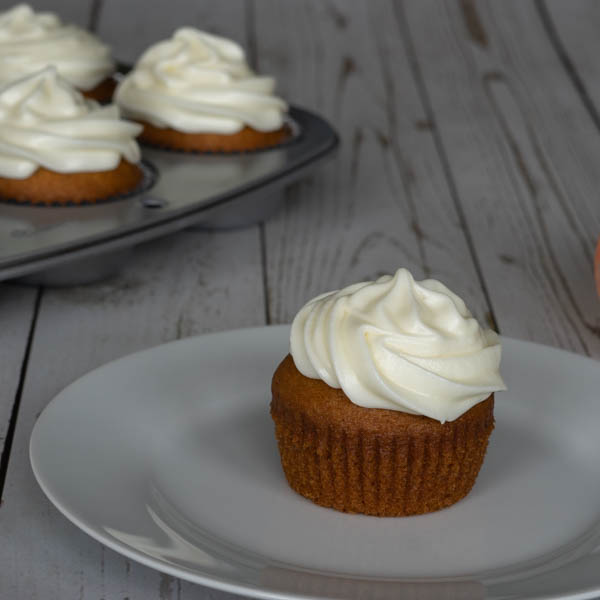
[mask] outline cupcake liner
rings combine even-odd
[[[112,98],[117,85],[117,82],[113,75],[110,75],[90,90],[79,90],[85,98],[97,101],[101,104],[109,104],[112,102]]]
[[[483,461],[493,424],[493,396],[455,421],[435,426],[430,433],[424,433],[422,428],[405,427],[390,435],[365,430],[349,433],[344,425],[337,427],[329,423],[323,424],[294,410],[286,410],[282,401],[274,396],[271,411],[274,421],[283,470],[290,485],[294,490],[317,504],[346,512],[383,516],[404,516],[426,513],[450,506],[468,494],[474,484]]]
[[[158,149],[162,151],[186,154],[209,155],[215,155],[219,156],[253,154],[272,150],[293,144],[301,138],[301,131],[296,123],[288,118],[285,122],[283,127],[288,131],[288,135],[284,138],[273,143],[265,144],[256,147],[238,148],[233,149],[216,145],[212,148],[200,149],[188,149],[177,147],[174,145],[166,143],[161,143],[156,140],[148,140],[145,136],[148,124],[142,121],[145,130],[138,139],[141,145],[146,147]],[[223,142],[227,141],[224,138]],[[225,138],[228,136],[221,136]]]
[[[153,187],[158,177],[158,172],[154,165],[147,160],[143,159],[138,165],[142,172],[142,177],[139,183],[132,190],[120,194],[116,194],[91,200],[68,201],[64,202],[58,201],[36,201],[11,198],[0,195],[0,203],[9,204],[19,206],[50,208],[72,207],[93,206],[114,202],[121,201],[136,195],[144,193]]]

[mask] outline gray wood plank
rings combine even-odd
[[[542,18],[548,26],[551,37],[556,37],[557,51],[565,54],[568,70],[573,69],[575,77],[579,78],[594,104],[596,112],[600,106],[600,65],[598,59],[599,44],[598,33],[600,29],[600,5],[594,0],[571,0],[567,2],[556,0],[547,0],[538,4]]]
[[[113,49],[113,54],[118,60],[133,63],[148,45],[171,36],[175,29],[185,26],[190,26],[231,38],[244,45],[246,40],[246,11],[249,4],[239,0],[229,0],[225,3],[215,1],[193,2],[186,0],[170,0],[168,4],[152,3],[151,5],[143,0],[128,0],[124,2],[105,0],[98,24],[98,33]]]
[[[35,0],[35,2],[29,2],[35,11],[48,11],[57,14],[64,23],[73,23],[83,27],[88,27],[90,23],[90,10],[94,0]],[[9,9],[16,5],[18,2],[10,0],[11,1],[4,0],[0,5],[0,12]]]
[[[36,289],[12,284],[5,284],[0,287],[0,457],[3,454],[11,416],[19,384],[22,366],[33,316]]]
[[[332,2],[283,3],[276,1],[256,3],[255,41],[261,71],[280,74],[280,88],[289,100],[321,112],[335,124],[342,138],[338,158],[315,176],[289,192],[284,212],[266,224],[268,287],[271,317],[274,322],[288,322],[304,302],[316,294],[406,266],[418,277],[438,277],[462,295],[481,321],[489,315],[489,308],[437,150],[432,127],[418,93],[410,65],[396,27],[391,2],[352,3]]]
[[[398,11],[399,33],[406,37],[408,30],[425,88],[474,241],[500,329],[503,333],[600,356],[600,305],[595,294],[592,273],[593,248],[600,229],[600,213],[596,196],[600,183],[600,137],[560,61],[543,26],[533,2],[508,1],[504,2],[422,2],[405,4],[407,27],[402,9]]]
[[[256,228],[243,231],[216,234],[188,232],[139,248],[120,276],[102,283],[71,289],[47,290],[40,310],[7,478],[3,505],[0,511],[0,535],[5,542],[0,547],[0,597],[14,600],[40,598],[47,600],[84,597],[111,599],[228,598],[197,586],[185,584],[134,563],[103,547],[70,524],[47,501],[35,482],[29,466],[28,443],[31,430],[38,415],[51,398],[71,381],[93,368],[119,356],[163,342],[208,331],[240,327],[265,323],[259,244]]]

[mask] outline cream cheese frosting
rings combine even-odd
[[[233,41],[191,28],[181,28],[169,39],[152,46],[141,56],[132,72],[122,80],[117,89],[115,99],[128,117],[144,121],[161,128],[170,128],[186,133],[204,133],[235,134],[247,126],[259,131],[275,131],[282,127],[287,106],[285,102],[273,94],[275,85],[274,78],[255,75],[247,64],[243,49]]]
[[[40,166],[59,173],[106,171],[117,167],[122,158],[134,164],[140,160],[140,151],[135,139],[142,129],[140,125],[122,120],[117,105],[100,106],[96,101],[86,99],[58,75],[56,68],[52,66],[0,88],[0,176],[16,179],[24,179],[33,174]]]
[[[506,389],[499,372],[501,349],[498,335],[491,330],[483,330],[470,313],[462,299],[437,280],[415,281],[407,269],[399,269],[394,276],[384,276],[373,282],[358,283],[339,290],[317,296],[301,309],[293,321],[290,341],[292,357],[298,370],[307,377],[322,380],[333,388],[341,388],[352,402],[363,407],[388,409],[423,415],[442,422],[454,420],[493,392]]]
[[[108,47],[87,31],[74,25],[63,24],[55,14],[44,12],[35,13],[28,4],[20,4],[0,14],[0,85],[37,71],[50,64],[54,64],[62,77],[80,90],[90,90],[114,72],[114,64]]]

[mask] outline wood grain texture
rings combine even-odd
[[[282,95],[291,101],[319,111],[334,123],[342,137],[338,159],[323,167],[320,173],[289,191],[284,211],[266,224],[266,238],[269,309],[273,322],[288,322],[304,302],[319,293],[395,271],[399,266],[406,266],[419,278],[431,276],[443,280],[464,297],[481,320],[490,313],[457,210],[435,146],[431,122],[419,96],[404,46],[398,34],[391,2],[364,3],[324,2],[283,3],[276,1],[256,3],[254,19],[255,42],[260,72],[277,75]],[[275,28],[270,24],[274,21],[282,25]]]
[[[20,381],[22,368],[28,337],[32,324],[36,292],[34,288],[10,284],[5,284],[0,287],[0,457],[3,453],[11,417]]]
[[[571,0],[567,2],[556,0],[540,0],[538,5],[542,18],[547,20],[551,36],[556,35],[559,46],[558,50],[563,52],[568,63],[567,70],[572,68],[592,100],[597,112],[600,106],[600,64],[598,57],[600,42],[598,35],[600,28],[600,10],[596,1],[592,0]]]
[[[594,291],[592,261],[594,244],[600,228],[597,193],[600,183],[600,137],[556,53],[532,2],[509,1],[500,3],[486,2],[433,2],[405,3],[399,14],[400,31],[410,32],[410,37],[461,202],[464,207],[500,329],[506,334],[600,356],[600,307]]]
[[[171,36],[175,29],[186,26],[194,27],[231,38],[244,45],[246,44],[246,23],[247,13],[250,3],[243,0],[228,0],[224,3],[213,0],[200,2],[191,2],[187,0],[171,0],[167,3],[149,3],[143,0],[129,0],[122,2],[115,0],[104,0],[98,24],[98,32],[105,41],[110,44],[114,55],[120,61],[133,63],[149,45]]]
[[[29,3],[36,12],[41,11],[48,11],[57,14],[64,23],[72,23],[87,28],[90,24],[91,10],[95,0],[36,0]],[[5,0],[0,3],[0,11],[6,10],[15,6],[18,2],[10,0]]]

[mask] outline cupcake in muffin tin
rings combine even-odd
[[[110,101],[115,85],[112,75],[115,71],[115,65],[108,47],[95,36],[82,28],[69,24],[63,24],[57,15],[46,12],[35,12],[28,4],[20,4],[0,14],[0,85],[5,85],[28,74],[36,72],[48,65],[54,65],[63,78],[88,97],[103,102]]]
[[[19,203],[53,205],[91,203],[130,192],[140,184],[143,174],[139,164],[141,157],[139,147],[135,139],[142,126],[120,119],[119,108],[114,105],[103,106],[86,98],[59,75],[56,67],[51,66],[14,82],[0,89],[0,198]]]
[[[493,425],[494,392],[506,389],[499,373],[501,351],[497,333],[480,327],[460,298],[437,280],[416,281],[405,268],[395,274],[319,296],[304,306],[292,322],[291,351],[273,375],[271,411],[283,469],[291,488],[320,505],[343,511],[380,516],[405,516],[431,512],[450,506],[469,493],[481,468]]]
[[[115,94],[115,100],[126,116],[139,122],[144,126],[141,142],[173,150],[203,152],[227,152],[252,150],[275,146],[290,138],[291,131],[285,120],[288,104],[273,94],[275,85],[274,78],[255,75],[247,64],[243,49],[233,41],[188,27],[177,30],[170,39],[157,43],[144,52],[131,72],[119,84]]]
[[[143,175],[139,167],[140,153],[135,137],[154,147],[185,152],[229,153],[274,147],[293,137],[287,113],[287,104],[273,93],[275,85],[273,78],[255,75],[247,64],[243,49],[233,41],[191,28],[178,29],[171,38],[153,45],[141,56],[132,72],[123,78],[113,99],[119,103],[103,108],[86,98],[102,90],[112,93],[106,86],[115,67],[109,49],[94,36],[74,25],[64,25],[55,14],[33,11],[26,3],[0,14],[0,200],[48,206],[92,203],[136,191]],[[120,119],[123,114],[138,124]]]

